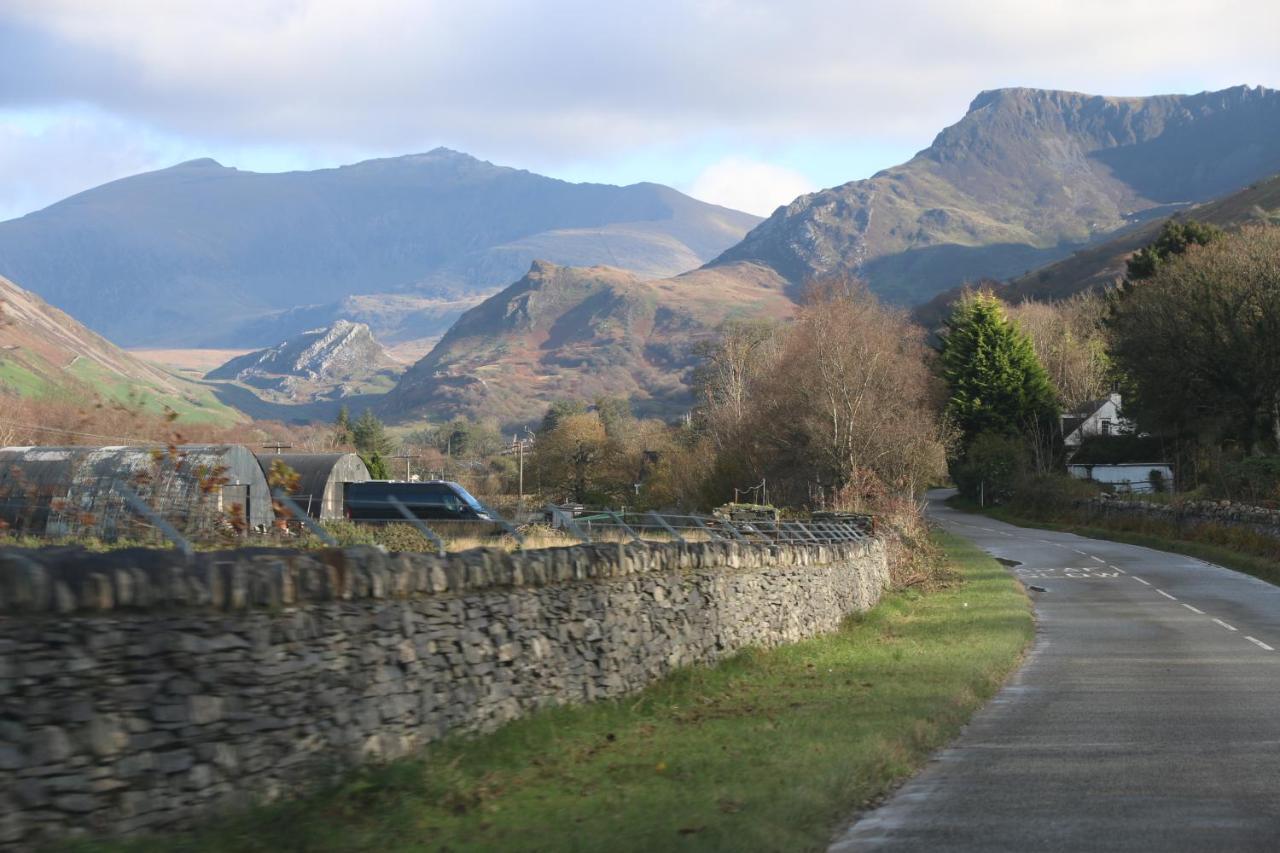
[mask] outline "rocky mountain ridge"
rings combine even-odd
[[[1118,98],[1034,89],[1003,89],[979,93],[961,120],[939,133],[932,145],[907,162],[862,180],[807,195],[781,208],[711,265],[747,260],[767,264],[794,283],[834,274],[864,277],[875,291],[892,302],[914,304],[967,280],[1009,277],[1058,259],[1124,228],[1192,203],[1213,199],[1280,171],[1280,91],[1242,86],[1217,92],[1137,98]]]

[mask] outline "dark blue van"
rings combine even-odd
[[[345,484],[344,500],[346,517],[353,520],[382,521],[404,520],[404,516],[392,504],[388,498],[394,496],[418,518],[426,520],[486,521],[493,519],[478,500],[459,484],[448,481],[431,481],[421,482],[372,480]]]

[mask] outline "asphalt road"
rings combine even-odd
[[[1032,592],[1038,624],[1037,641],[1024,667],[975,718],[956,741],[879,808],[862,816],[830,849],[834,851],[1037,851],[1041,850],[1280,851],[1280,587],[1195,559],[1067,534],[1020,528],[942,507],[935,492],[929,512],[944,528],[970,539],[996,557],[1019,563],[1009,570],[1046,592]]]

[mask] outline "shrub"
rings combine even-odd
[[[987,432],[978,434],[967,447],[963,458],[952,463],[952,476],[960,492],[969,499],[988,504],[996,504],[1006,502],[1014,493],[1016,483],[1024,476],[1029,467],[1029,453],[1024,440],[1003,434]]]

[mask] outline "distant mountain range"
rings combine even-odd
[[[394,324],[408,336],[439,334],[464,309],[523,274],[535,258],[577,265],[607,263],[647,277],[670,276],[696,267],[739,240],[760,218],[695,200],[663,185],[574,184],[491,164],[448,149],[318,171],[261,174],[224,167],[212,160],[199,160],[105,184],[0,226],[0,270],[123,345],[260,346],[343,317],[355,296],[392,293],[402,303]]]
[[[917,303],[970,280],[1010,277],[1103,243],[1116,234],[1138,235],[1168,215],[1280,171],[1280,92],[1239,86],[1219,93],[1145,98],[1112,98],[1020,88],[981,93],[966,115],[911,161],[867,179],[801,197],[755,228],[738,244],[700,270],[663,281],[642,282],[607,270],[568,270],[535,264],[528,276],[467,313],[383,402],[384,412],[395,418],[465,414],[519,422],[537,419],[546,403],[558,397],[589,396],[604,390],[632,395],[651,411],[674,411],[691,403],[685,381],[695,361],[693,344],[714,334],[715,325],[728,316],[782,318],[791,312],[809,280],[835,275],[857,275],[890,302]]]
[[[158,414],[166,407],[178,412],[186,421],[234,422],[243,418],[238,412],[218,402],[207,387],[173,375],[126,352],[10,280],[0,277],[0,393],[17,396],[60,397],[85,405],[114,402],[136,410]]]
[[[898,304],[916,304],[968,280],[1012,277],[1067,256],[1126,227],[1232,192],[1280,171],[1280,91],[1242,86],[1217,92],[1137,98],[1100,97],[1070,92],[1012,88],[980,93],[960,122],[942,131],[930,146],[907,162],[871,177],[801,197],[778,211],[712,264],[749,260],[768,265],[796,285],[816,276],[851,274],[865,279],[876,293]]]

